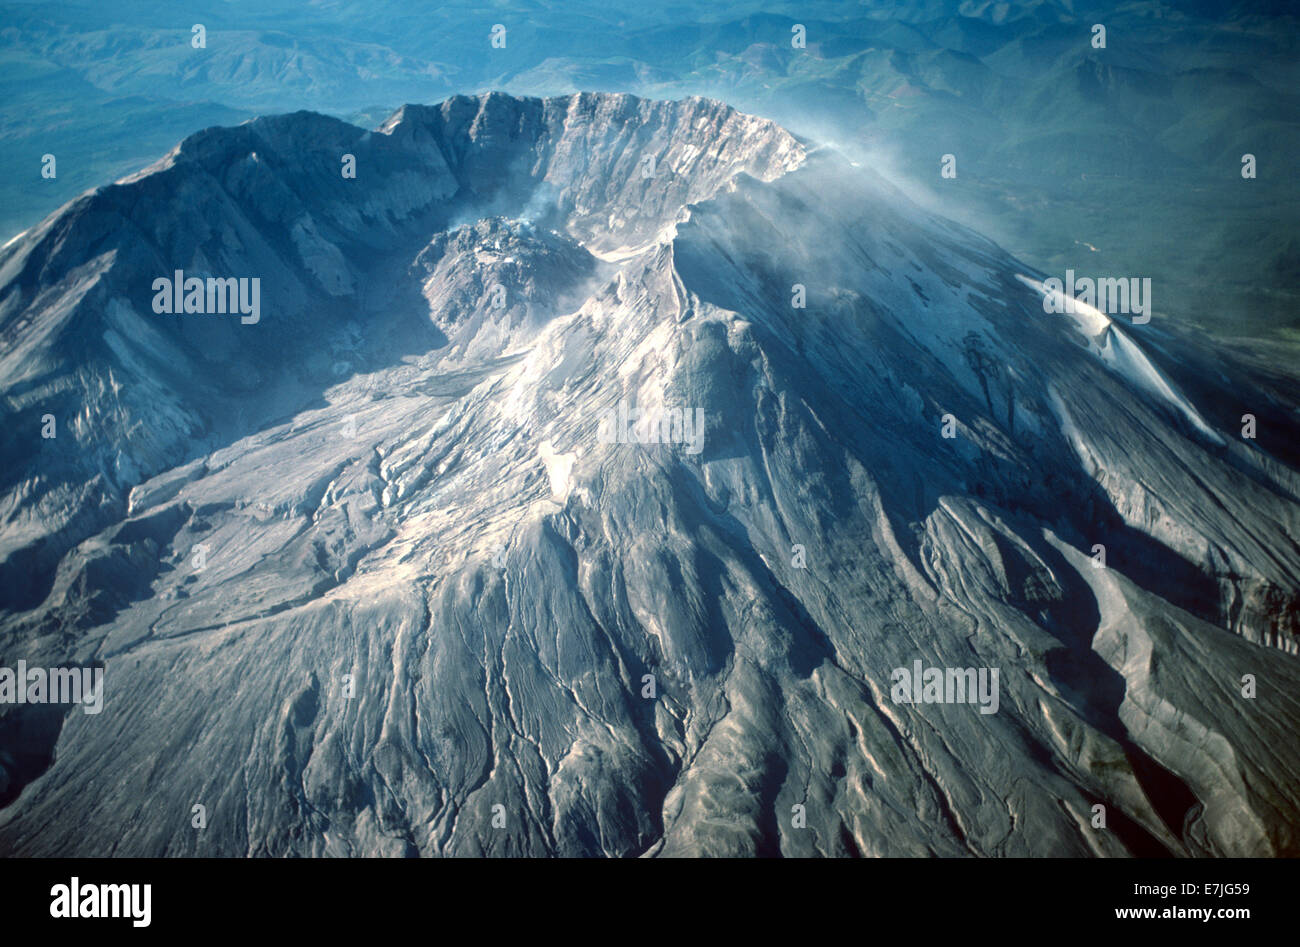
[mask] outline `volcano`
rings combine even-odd
[[[538,99],[489,94],[403,108],[373,131],[305,111],[197,133],[141,173],[83,195],[0,250],[0,666],[103,669],[100,713],[52,702],[0,703],[0,853],[47,856],[1300,855],[1300,748],[1292,736],[1300,684],[1300,486],[1296,406],[1267,381],[1155,315],[1145,326],[1081,305],[1049,313],[1047,278],[978,234],[919,207],[875,173],[834,150],[706,98],[664,103],[605,93]],[[190,281],[259,281],[259,318],[184,302]],[[176,275],[176,307],[155,311],[155,282]]]

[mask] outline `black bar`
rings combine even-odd
[[[359,936],[410,929],[427,932],[430,939],[461,938],[466,924],[493,941],[517,925],[522,934],[572,927],[574,934],[664,937],[699,933],[702,927],[726,933],[778,923],[805,925],[809,932],[850,924],[869,940],[898,923],[922,937],[987,930],[1038,937],[1100,930],[1149,935],[1200,929],[1231,937],[1249,930],[1275,929],[1292,918],[1297,875],[1295,862],[1284,860],[875,860],[853,861],[787,860],[405,860],[33,860],[11,859],[0,862],[0,897],[7,935],[29,928],[70,935],[101,931],[125,935],[232,934],[279,931],[336,938],[354,930]],[[151,884],[149,926],[135,927],[132,918],[51,918],[52,890],[76,877],[83,895],[89,885]],[[1155,917],[1118,917],[1117,911],[1155,909]],[[1216,912],[1243,910],[1249,916],[1225,917]],[[1207,919],[1186,915],[1206,909],[1216,913]]]

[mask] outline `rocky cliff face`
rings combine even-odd
[[[33,705],[0,709],[0,849],[17,854],[1295,854],[1300,761],[1289,728],[1300,671],[1295,633],[1300,485],[1290,465],[1241,439],[1236,410],[1252,380],[1159,333],[1100,315],[1045,314],[1041,277],[975,234],[922,212],[870,173],[769,123],[702,99],[666,103],[594,94],[542,100],[491,95],[404,108],[373,133],[304,112],[194,135],[154,168],[81,198],[0,252],[0,377],[4,378],[0,664],[104,666],[103,713]],[[174,274],[261,278],[261,317],[153,313],[151,281]],[[997,705],[898,702],[894,669],[999,669]],[[1261,422],[1294,431],[1286,405],[1259,409]]]

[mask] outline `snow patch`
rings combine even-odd
[[[1087,341],[1089,350],[1113,372],[1184,417],[1196,430],[1213,443],[1221,446],[1226,442],[1208,425],[1189,401],[1177,391],[1134,342],[1105,313],[1074,299],[1074,313],[1066,312]],[[1018,280],[1040,293],[1045,299],[1051,296],[1058,308],[1064,309],[1064,294],[1047,288],[1039,281],[1017,274]]]
[[[552,496],[557,502],[564,502],[573,488],[572,472],[577,460],[577,453],[560,453],[556,451],[549,440],[543,442],[539,448],[539,456],[547,472],[550,481]]]

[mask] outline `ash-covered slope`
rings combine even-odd
[[[1045,315],[1037,275],[976,235],[920,211],[874,176],[767,123],[701,99],[665,104],[597,94],[536,101],[492,95],[402,110],[374,133],[305,113],[203,132],[148,172],[80,199],[0,253],[0,361],[5,397],[0,664],[104,666],[103,713],[30,705],[0,710],[0,850],[20,854],[1295,854],[1300,754],[1294,743],[1299,482],[1286,457],[1238,436],[1251,379],[1172,339],[1100,315]],[[261,318],[151,312],[151,280],[175,272],[262,279]],[[892,670],[922,666],[1000,669],[997,707],[894,701]],[[629,410],[671,418],[655,444],[609,435]],[[1290,408],[1256,398],[1268,444],[1295,436]],[[44,414],[56,416],[58,437],[39,437]]]

